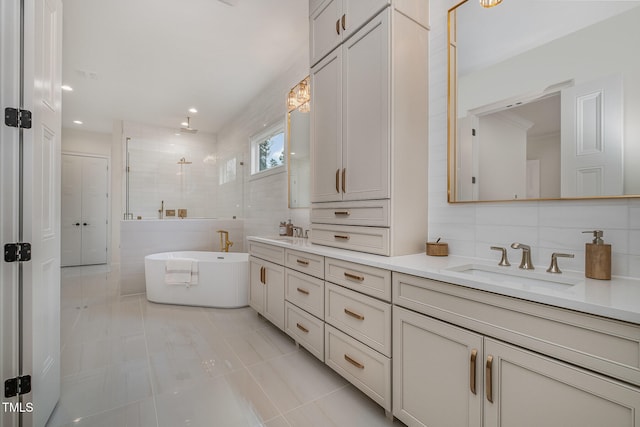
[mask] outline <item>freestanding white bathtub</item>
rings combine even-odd
[[[240,253],[184,251],[153,254],[145,256],[145,268],[146,296],[149,301],[161,303],[226,308],[248,306],[249,280],[248,253]],[[165,284],[165,261],[172,258],[188,258],[198,260],[198,284],[192,285]]]

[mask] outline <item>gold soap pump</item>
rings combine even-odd
[[[611,244],[605,244],[602,238],[603,234],[603,230],[594,230],[592,231],[583,231],[583,233],[592,233],[594,237],[592,243],[587,243],[585,246],[585,276],[589,278],[603,280],[611,280]]]

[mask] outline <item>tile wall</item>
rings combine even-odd
[[[244,174],[244,203],[245,235],[277,235],[279,222],[291,219],[294,224],[309,229],[309,209],[288,209],[288,191],[286,167],[281,172],[258,178],[251,178],[250,151],[249,140],[251,136],[258,133],[265,127],[280,121],[284,124],[286,119],[286,97],[290,89],[309,74],[308,40],[301,40],[301,45],[297,54],[292,57],[292,64],[244,109],[218,133],[217,149],[220,157],[236,155],[245,160],[239,170]]]
[[[431,2],[430,73],[429,193],[429,238],[439,237],[448,242],[452,254],[498,260],[498,254],[488,249],[490,245],[506,246],[516,241],[531,245],[534,265],[547,267],[552,252],[567,252],[576,254],[574,259],[562,259],[559,267],[571,270],[584,270],[584,244],[590,241],[588,236],[580,231],[599,229],[604,230],[605,241],[612,244],[613,257],[612,268],[615,275],[640,277],[640,199],[627,199],[466,204],[447,204],[447,13],[448,9],[456,4],[457,0]],[[520,254],[509,248],[510,261],[519,261]]]
[[[120,222],[121,238],[120,290],[122,295],[129,295],[145,292],[144,257],[150,254],[174,251],[219,251],[219,236],[215,230],[223,229],[229,231],[229,239],[234,242],[230,252],[243,252],[244,232],[243,220],[192,219],[176,220],[138,220]]]

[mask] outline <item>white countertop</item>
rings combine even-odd
[[[456,256],[432,257],[423,253],[396,257],[387,257],[328,247],[312,244],[303,238],[263,237],[250,236],[247,240],[266,243],[285,248],[299,250],[319,255],[372,266],[485,291],[615,319],[640,324],[640,279],[613,276],[611,280],[598,280],[585,278],[583,272],[565,271],[561,274],[546,273],[546,266],[536,266],[536,270],[531,272],[518,269],[517,265],[497,268],[497,261],[493,263],[480,259]],[[560,279],[575,283],[570,286],[540,286],[512,281],[496,281],[490,278],[478,277],[450,270],[450,268],[469,264],[484,266],[518,276],[529,277],[549,277],[553,280]]]

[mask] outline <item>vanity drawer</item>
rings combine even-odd
[[[348,202],[318,203],[312,204],[310,217],[312,223],[364,226],[390,227],[390,217],[389,212],[390,200],[385,200],[360,201]]]
[[[274,263],[282,265],[284,262],[284,248],[279,247],[263,243],[253,241],[249,241],[249,253],[254,256]]]
[[[323,279],[324,279],[324,258],[323,256],[287,249],[285,251],[285,266],[292,269]]]
[[[391,412],[391,359],[386,357],[331,326],[327,324],[325,328],[325,360],[326,364],[340,374],[386,410]]]
[[[327,282],[325,289],[325,321],[330,324],[390,358],[391,355],[391,305],[373,298]]]
[[[442,282],[394,272],[393,279],[393,303],[462,327],[599,372],[612,377],[640,386],[640,326],[633,324],[514,298]]]
[[[297,342],[304,347],[311,353],[319,359],[324,362],[324,322],[318,319],[310,314],[290,303],[286,301],[285,306],[285,332],[289,335]]]
[[[391,271],[350,262],[329,258],[325,258],[325,280],[338,284],[357,291],[389,302],[391,301]]]
[[[325,283],[321,280],[286,268],[285,273],[285,296],[286,300],[307,311],[317,317],[323,319],[324,317],[324,291]]]
[[[375,254],[389,256],[390,254],[390,228],[368,227],[318,224],[313,223],[311,227],[311,235],[310,239],[312,243],[322,245]]]

